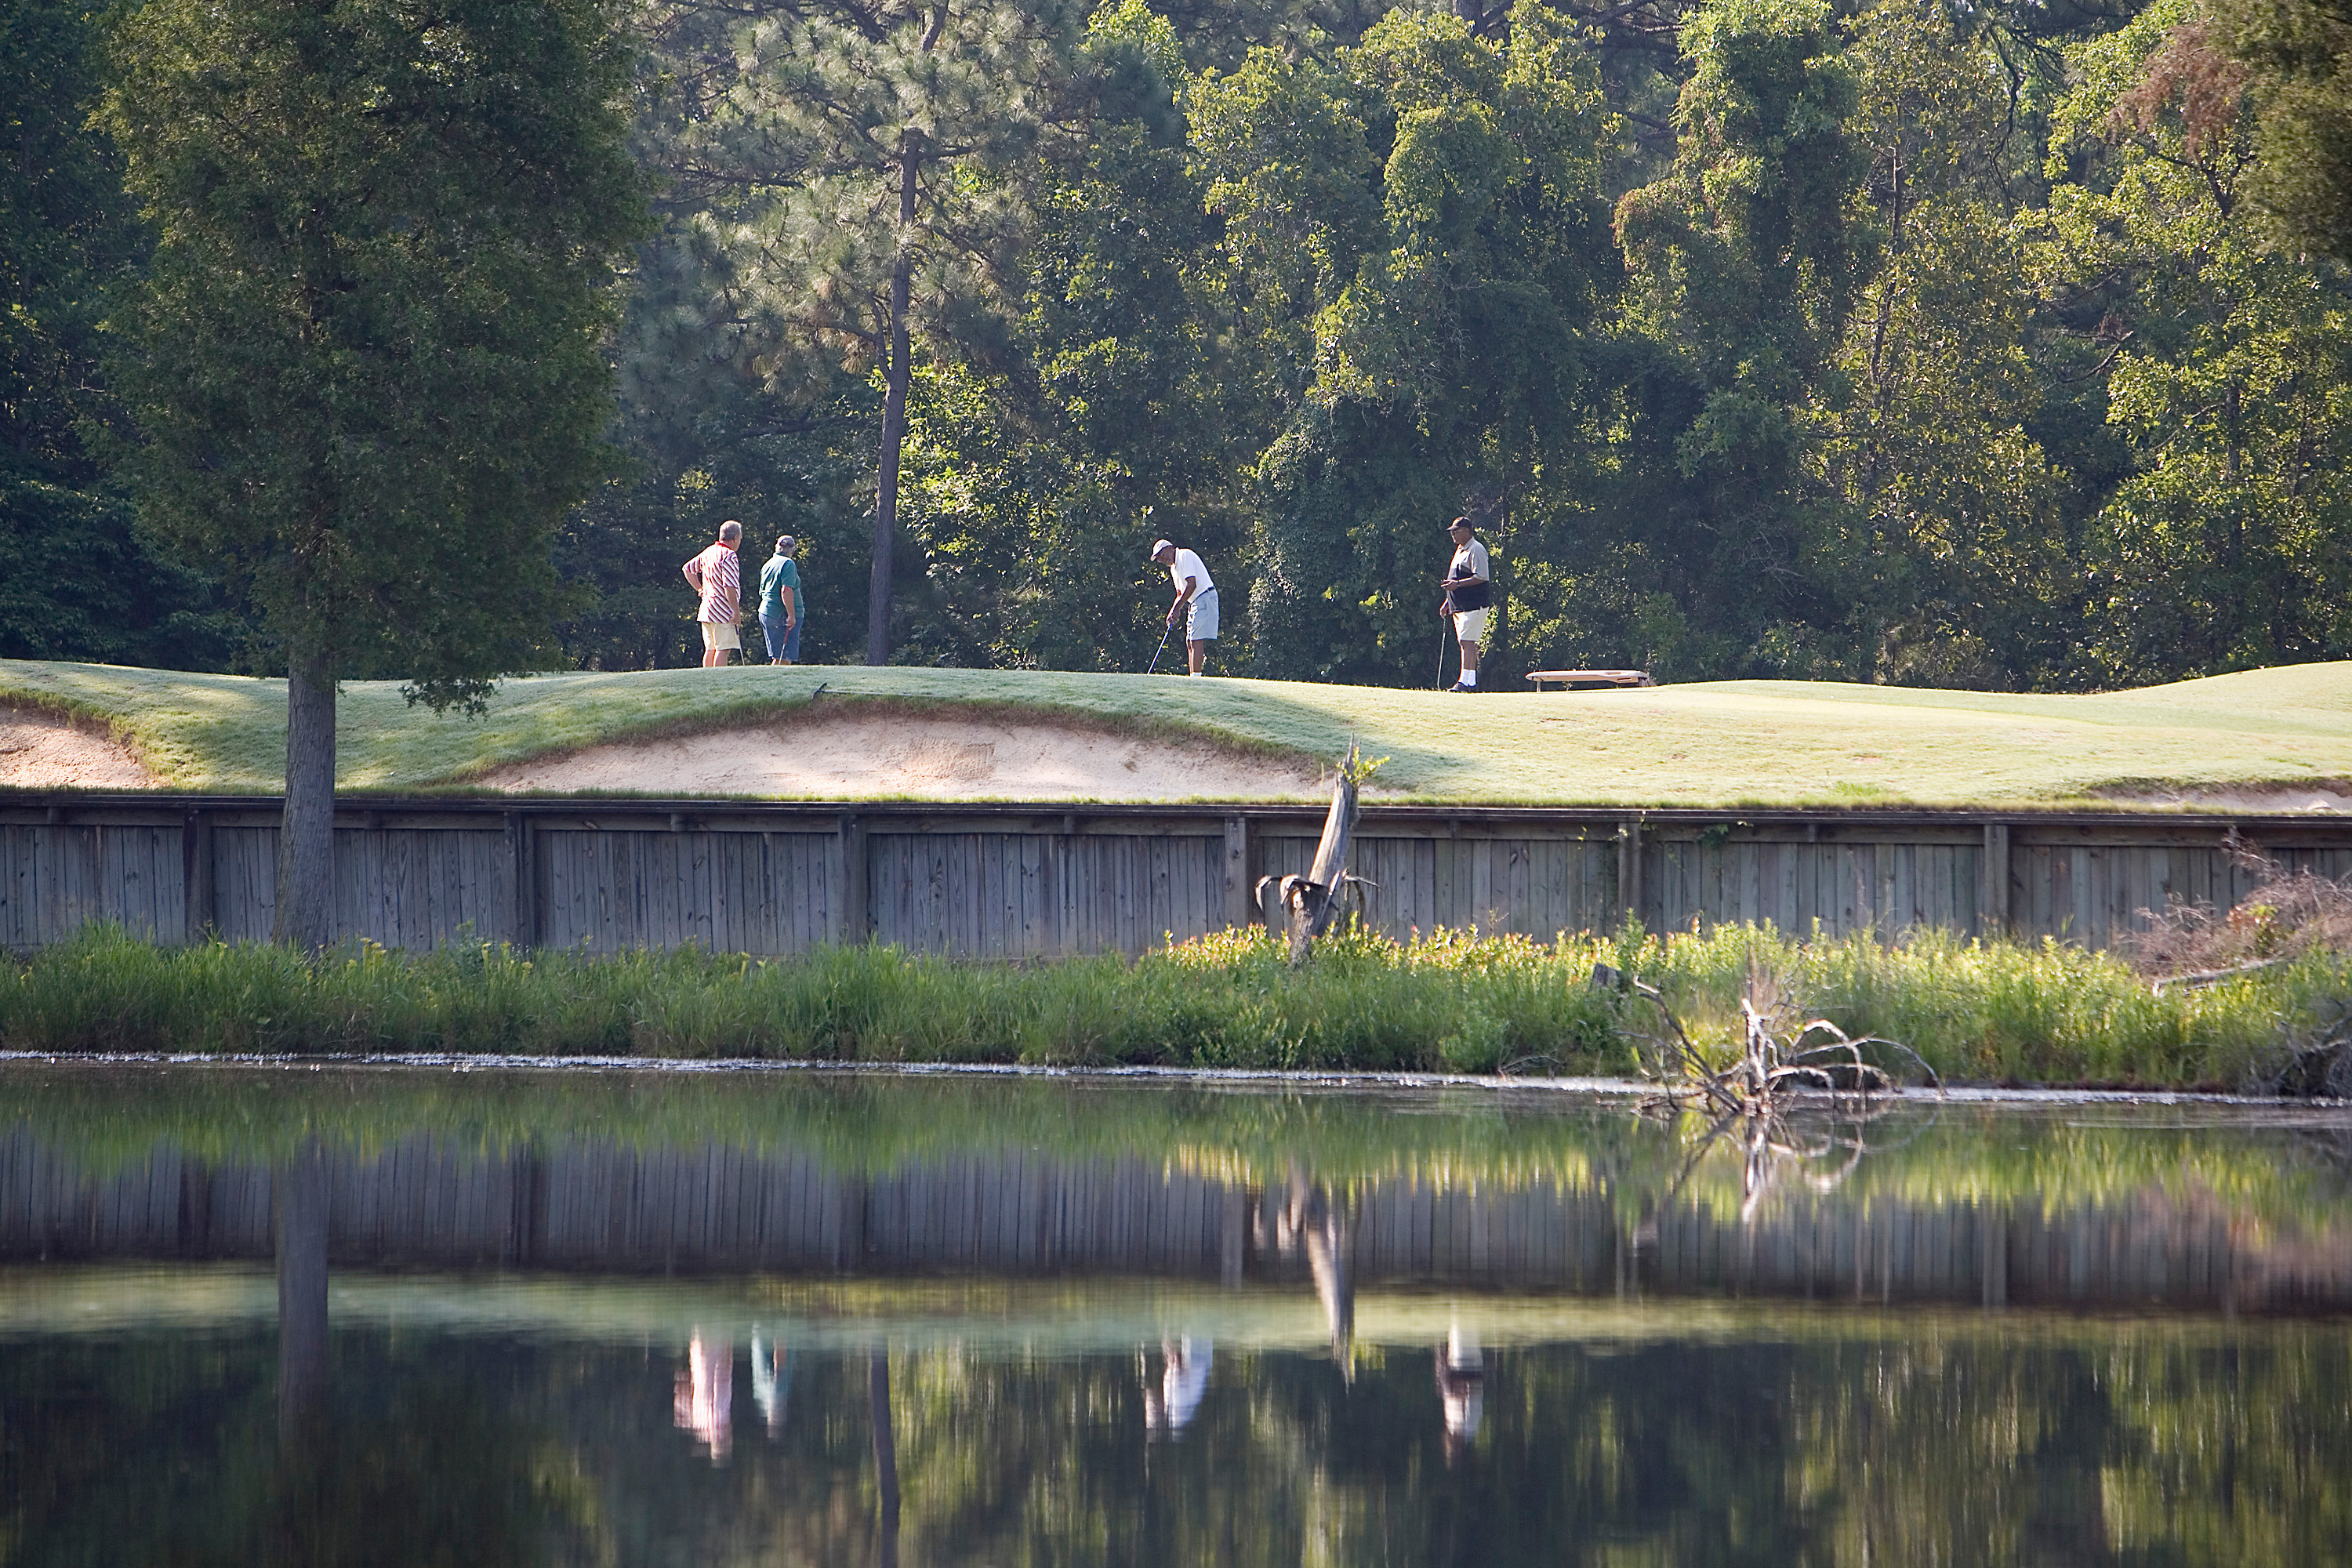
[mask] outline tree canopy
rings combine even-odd
[[[2120,0],[1996,8],[1784,0],[1421,5],[1264,0],[1247,5],[1000,0],[895,5],[625,0],[578,112],[631,116],[625,150],[571,197],[643,176],[658,222],[613,290],[587,289],[565,225],[453,154],[438,202],[327,250],[413,309],[371,314],[329,283],[318,342],[357,331],[315,390],[255,374],[294,319],[259,266],[198,290],[189,259],[278,234],[270,266],[309,266],[288,205],[247,201],[224,174],[202,230],[155,204],[158,178],[211,190],[172,146],[210,135],[187,86],[131,103],[124,89],[234,50],[212,93],[247,92],[305,27],[357,26],[323,97],[442,80],[349,18],[407,15],[367,5],[197,28],[173,0],[152,0],[119,35],[117,109],[82,130],[70,70],[10,85],[50,147],[8,241],[49,302],[11,322],[12,429],[125,434],[12,490],[13,551],[57,561],[126,485],[157,500],[118,546],[170,563],[130,574],[144,626],[183,600],[191,658],[283,668],[305,626],[346,669],[403,675],[446,697],[520,661],[627,668],[688,660],[693,627],[671,576],[721,518],[802,539],[809,658],[1128,668],[1159,631],[1143,547],[1162,534],[1201,550],[1225,592],[1223,672],[1387,683],[1425,681],[1446,520],[1468,511],[1494,547],[1499,592],[1485,663],[1491,687],[1540,664],[1643,665],[1662,679],[1777,676],[2075,689],[2352,652],[2343,508],[2347,180],[2336,0]],[[220,98],[255,125],[236,154],[323,211],[418,148],[368,121],[380,143],[313,156],[288,104]],[[318,468],[358,510],[289,578],[263,542],[296,536],[296,405],[354,422]],[[485,323],[540,340],[529,362],[486,349],[415,399],[381,399],[372,336],[457,343]],[[460,396],[532,410],[528,436],[573,456],[515,463],[520,416],[471,416],[420,480],[408,456]],[[86,375],[107,308],[129,335],[208,321],[148,366]],[[153,657],[124,620],[21,613],[55,628],[41,651]],[[569,282],[582,315],[477,314],[522,268]],[[471,159],[514,125],[478,85],[432,101]],[[207,447],[186,432],[227,416],[270,433],[269,450]],[[618,415],[543,392],[612,367]],[[68,57],[80,14],[16,0]],[[395,281],[427,260],[469,280],[452,292]],[[627,458],[580,499],[599,435]],[[442,530],[459,493],[485,500],[486,526]],[[493,583],[458,567],[478,547],[512,563]],[[401,173],[369,190],[424,189],[445,175]]]

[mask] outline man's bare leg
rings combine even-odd
[[[1202,670],[1207,645],[1205,640],[1188,639],[1186,644],[1189,670],[1192,675],[1200,675]]]
[[[1475,676],[1478,668],[1479,645],[1476,641],[1462,640],[1459,644],[1461,670],[1465,675]]]

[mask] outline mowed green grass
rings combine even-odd
[[[761,724],[746,743],[767,746],[834,707],[881,700],[926,704],[982,704],[976,722],[999,722],[1005,708],[1034,709],[1122,729],[1187,732],[1330,760],[1353,742],[1386,762],[1376,784],[1403,798],[1454,802],[1715,806],[1812,804],[2054,805],[2119,788],[2322,784],[2352,778],[2352,662],[2245,672],[2129,692],[2085,696],[2017,696],[1801,682],[1740,681],[1579,694],[1501,692],[1469,697],[1384,689],[1236,679],[841,667],[559,674],[507,681],[480,719],[409,707],[395,682],[351,682],[341,700],[340,786],[362,792],[460,786],[499,763],[649,731]],[[206,792],[273,793],[283,779],[284,699],[280,681],[90,665],[0,660],[0,694],[110,720],[170,787]]]

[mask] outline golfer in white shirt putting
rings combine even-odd
[[[1181,611],[1187,616],[1186,649],[1190,676],[1202,678],[1207,645],[1218,636],[1219,604],[1216,587],[1199,554],[1162,538],[1154,542],[1150,558],[1152,562],[1169,567],[1176,595],[1167,614],[1167,624],[1172,628]]]

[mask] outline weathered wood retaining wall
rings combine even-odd
[[[328,1155],[328,1255],[338,1267],[509,1268],[545,1271],[831,1274],[1150,1275],[1235,1281],[1307,1280],[1308,1261],[1283,1240],[1286,1188],[1225,1182],[1150,1160],[1069,1161],[1031,1150],[914,1163],[873,1178],[844,1174],[812,1158],[721,1148],[650,1149],[601,1142],[499,1153],[417,1137],[379,1152]],[[1441,1184],[1400,1174],[1352,1184],[1339,1204],[1338,1235],[1354,1286],[1412,1282],[1608,1293],[1735,1294],[1853,1300],[2340,1311],[2352,1306],[2352,1237],[2340,1228],[2304,1237],[2243,1223],[2224,1206],[2177,1203],[2153,1192],[2105,1204],[2014,1205],[1792,1193],[1747,1226],[1734,1215],[1684,1199],[1631,1218],[1606,1185]],[[273,1176],[266,1168],[210,1164],[167,1145],[101,1176],[20,1128],[0,1135],[0,1261],[270,1258]]]
[[[349,798],[338,805],[336,897],[340,932],[404,948],[470,938],[602,951],[688,943],[763,955],[869,938],[919,951],[991,959],[1144,948],[1248,921],[1255,878],[1307,868],[1322,815],[1314,807],[979,805]],[[1718,812],[1370,806],[1353,852],[1372,922],[1392,934],[1469,928],[1538,935],[1615,927],[1629,911],[1654,930],[1767,919],[1791,931],[1899,931],[1920,925],[2109,944],[2171,900],[2230,906],[2252,882],[2222,847],[2229,834],[2287,863],[2338,877],[2352,871],[2352,822],[2311,818],[1841,810]],[[264,798],[0,795],[0,947],[34,949],[104,918],[167,943],[209,931],[232,940],[267,938],[272,922],[278,802]]]

